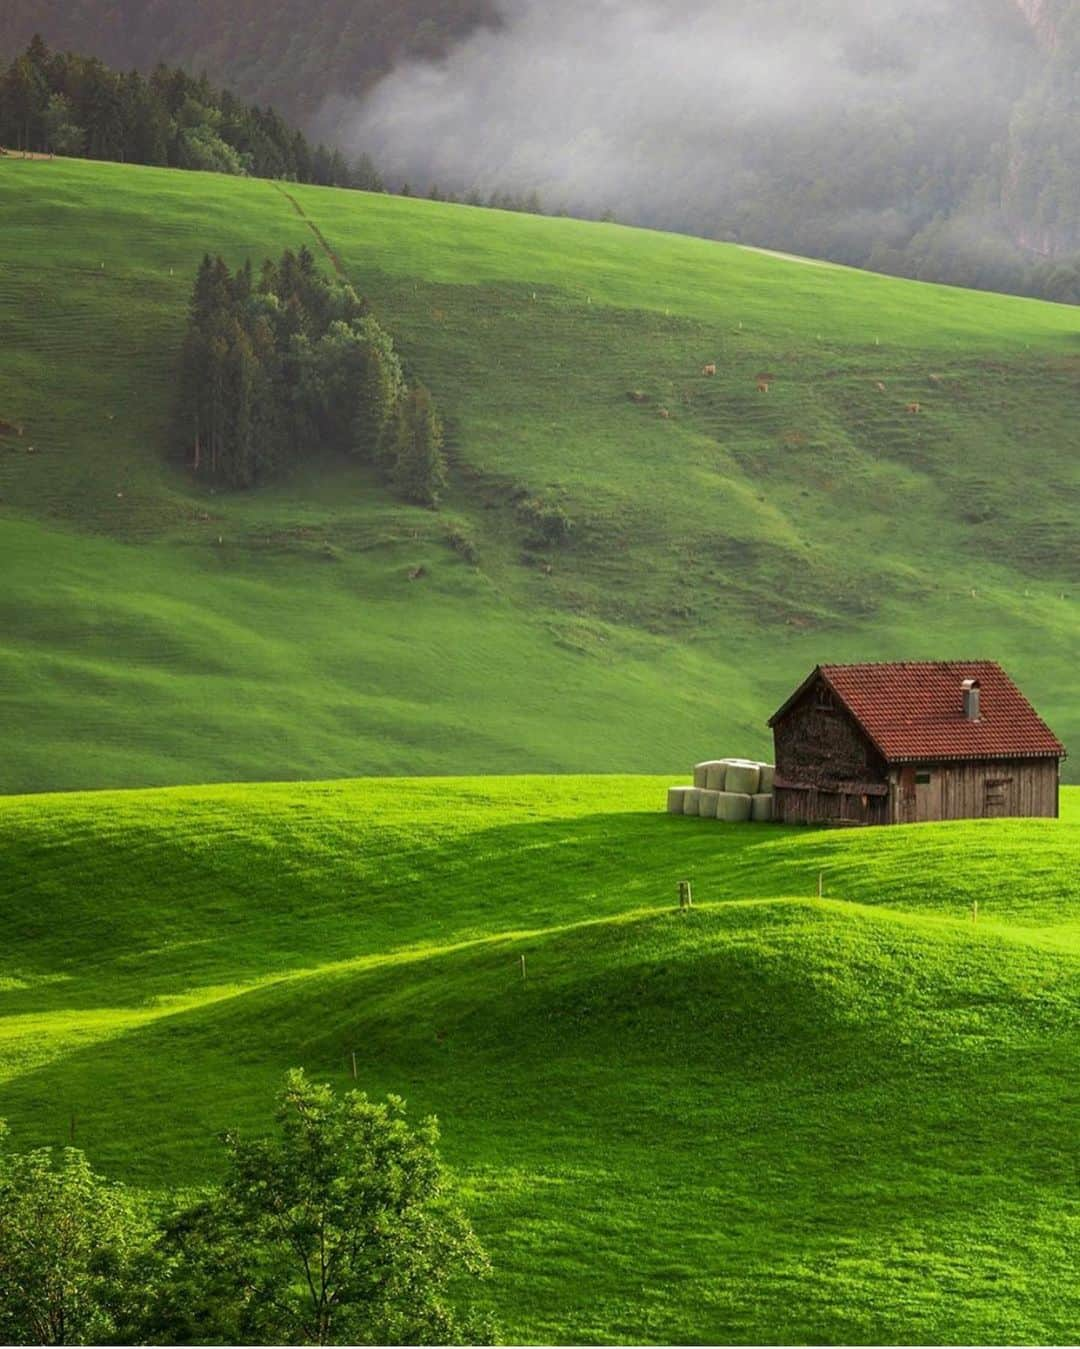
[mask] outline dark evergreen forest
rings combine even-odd
[[[286,179],[308,183],[380,190],[382,185],[370,160],[362,156],[351,164],[338,149],[311,144],[302,133],[289,126],[275,109],[245,104],[228,91],[214,88],[205,76],[195,78],[181,70],[159,65],[145,78],[137,71],[115,72],[96,58],[52,51],[37,34],[0,76],[0,145],[13,150]]]

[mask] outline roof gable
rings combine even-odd
[[[1064,748],[998,663],[987,661],[828,665],[818,666],[768,723],[774,726],[819,676],[823,678],[887,760],[1012,758],[1021,757],[1064,757]],[[980,715],[977,721],[968,720],[963,713],[962,681],[976,679],[980,687]]]

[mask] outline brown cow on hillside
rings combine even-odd
[[[921,404],[917,402],[911,402],[906,407],[906,411],[910,414],[917,414],[921,413]]]
[[[714,362],[704,365],[702,372],[703,376],[715,376],[717,373],[717,366]]]
[[[757,391],[763,394],[767,394],[770,389],[770,385],[768,381],[762,380],[757,381]]]

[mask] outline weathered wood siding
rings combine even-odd
[[[822,680],[813,684],[773,727],[777,784],[774,790],[774,819],[790,823],[809,823],[833,820],[867,824],[885,824],[889,818],[888,782],[885,763],[851,714],[840,704]]]
[[[869,825],[883,825],[889,823],[890,798],[887,792],[875,794],[829,790],[821,787],[788,788],[777,786],[774,790],[774,820],[784,823],[818,823],[831,821]]]
[[[893,766],[890,771],[889,821],[895,823],[912,823],[927,820],[1020,817],[1040,817],[1057,818],[1059,811],[1059,764],[1055,758],[933,763]],[[930,782],[918,781],[927,776]]]
[[[823,681],[817,681],[774,727],[775,762],[777,775],[791,781],[827,787],[846,782],[886,782],[885,764],[854,718],[833,696]]]

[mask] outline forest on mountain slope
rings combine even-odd
[[[851,0],[825,0],[810,12],[795,0],[768,0],[747,13],[729,0],[640,0],[583,13],[567,0],[541,6],[534,0],[322,0],[255,5],[252,1],[10,0],[0,17],[0,57],[11,59],[39,29],[49,44],[99,56],[118,68],[174,62],[227,84],[239,97],[266,104],[354,158],[371,152],[389,186],[486,201],[537,194],[545,209],[726,239],[815,256],[903,276],[1080,302],[1080,61],[1080,3],[1072,0],[893,0],[869,13]]]
[[[182,65],[227,84],[239,97],[273,105],[284,117],[310,126],[329,93],[361,94],[403,58],[433,57],[444,52],[453,40],[495,16],[491,0],[323,0],[184,0],[9,0],[0,9],[0,55],[10,60],[39,31],[50,45],[95,55],[111,66],[150,69],[159,62]]]
[[[348,164],[338,148],[311,144],[302,133],[289,126],[273,108],[245,105],[227,90],[215,89],[204,75],[197,80],[184,71],[158,63],[147,79],[136,70],[115,72],[98,58],[52,51],[37,34],[0,75],[0,145],[9,151],[168,167],[375,190],[383,187],[369,159]]]

